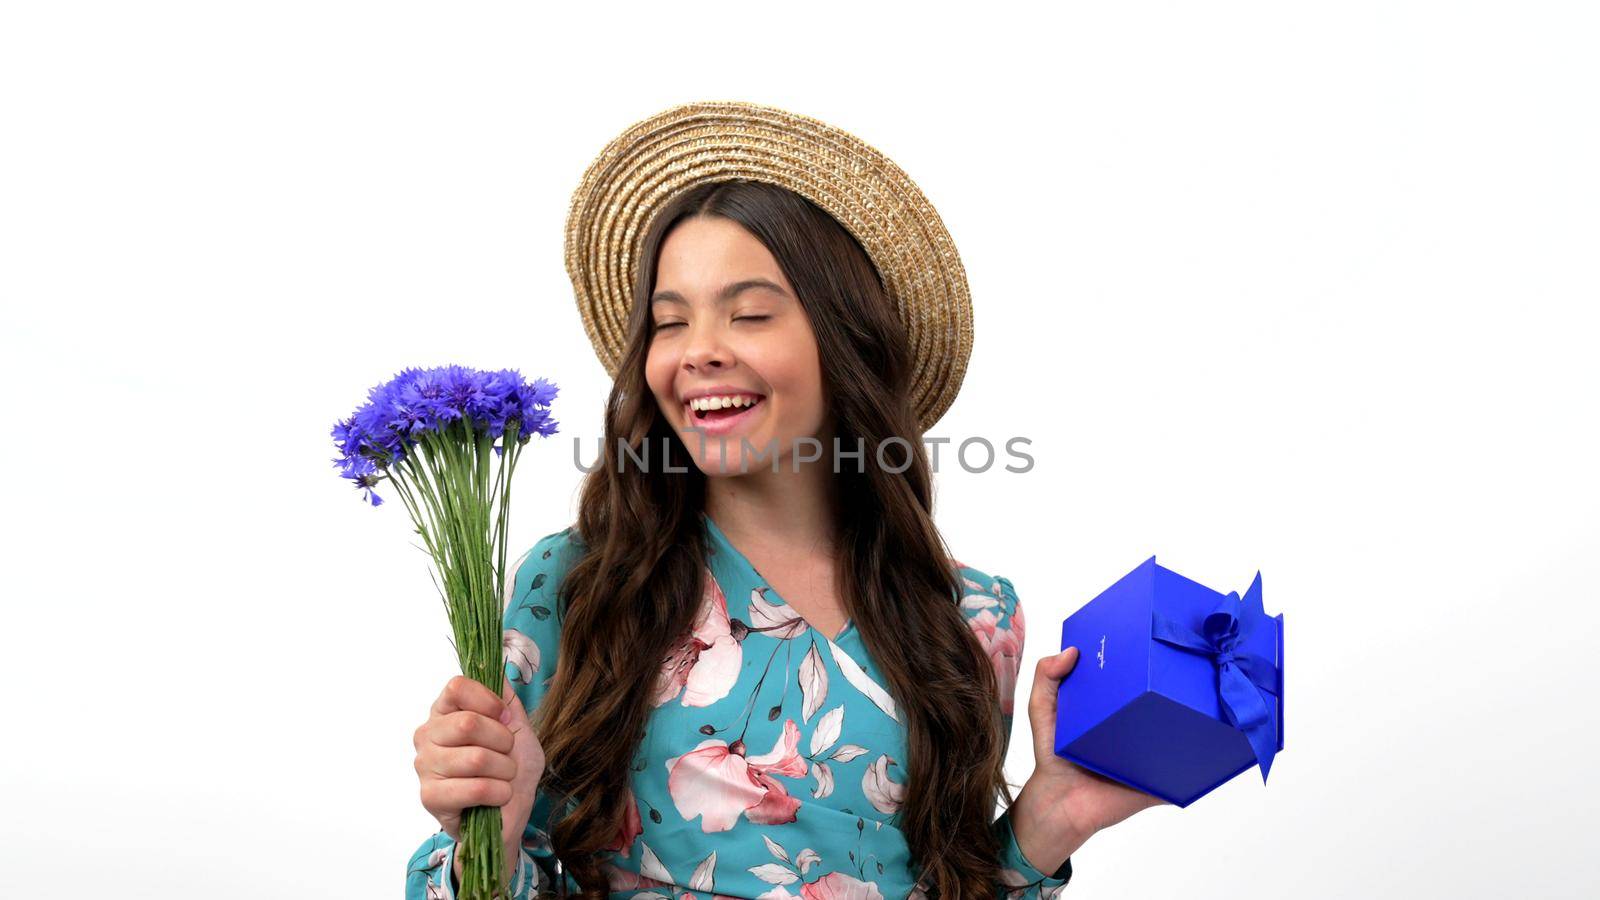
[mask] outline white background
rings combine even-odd
[[[0,270],[5,396],[0,859],[8,895],[46,897],[398,897],[408,856],[437,826],[419,804],[410,735],[455,667],[445,616],[397,503],[373,511],[333,472],[329,426],[404,365],[512,366],[559,381],[562,434],[524,457],[513,532],[521,547],[570,523],[577,484],[570,439],[595,440],[609,383],[581,331],[561,253],[568,196],[593,155],[626,125],[679,101],[734,98],[781,106],[848,129],[892,156],[930,196],[958,243],[975,296],[976,344],[962,394],[933,436],[1029,436],[1037,466],[1025,475],[940,467],[937,520],[960,559],[1013,580],[1029,612],[1026,678],[1058,638],[1060,620],[1147,556],[1220,590],[1241,589],[1261,569],[1269,611],[1287,614],[1289,737],[1266,788],[1249,772],[1188,809],[1158,808],[1095,838],[1078,853],[1070,897],[1594,896],[1597,785],[1597,431],[1600,155],[1596,18],[1584,3],[1120,3],[1066,8],[782,4],[600,6],[374,3],[8,4],[0,15]],[[1032,763],[1020,716],[1010,774],[1020,784]]]

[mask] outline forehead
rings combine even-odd
[[[728,219],[719,217],[694,217],[681,222],[671,230],[662,243],[657,264],[656,281],[658,289],[670,289],[683,292],[712,291],[729,281],[747,277],[765,277],[787,287],[787,283],[775,258],[764,244],[742,226]]]

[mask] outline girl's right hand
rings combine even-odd
[[[504,680],[502,696],[497,698],[486,686],[464,675],[452,676],[433,705],[428,719],[414,732],[415,766],[420,782],[422,803],[451,838],[459,842],[462,811],[473,806],[499,806],[502,814],[502,840],[511,856],[507,863],[514,865],[545,766],[544,752],[518,696]]]

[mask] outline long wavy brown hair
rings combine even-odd
[[[557,606],[562,621],[559,660],[550,688],[533,718],[548,760],[542,788],[563,799],[553,806],[550,834],[555,853],[587,897],[604,898],[608,887],[602,863],[624,826],[631,770],[657,690],[652,678],[639,678],[639,660],[661,660],[690,627],[702,597],[707,558],[701,513],[707,480],[661,413],[644,375],[654,325],[649,308],[659,248],[672,228],[687,217],[716,216],[738,223],[766,245],[793,286],[819,344],[826,398],[841,447],[852,448],[863,438],[865,466],[844,466],[835,479],[838,593],[902,712],[909,748],[903,804],[891,819],[908,842],[920,884],[932,898],[992,898],[998,879],[999,847],[991,825],[997,801],[1014,799],[1003,775],[1005,742],[993,668],[957,606],[959,575],[933,522],[931,472],[909,397],[910,359],[903,327],[868,255],[847,229],[808,200],[781,187],[741,179],[704,184],[683,194],[657,216],[643,239],[625,352],[607,406],[600,458],[584,480],[575,535],[582,550],[561,584]],[[902,438],[913,459],[903,472],[872,465],[880,442]],[[618,465],[619,440],[631,447],[634,464]],[[667,457],[638,465],[644,453],[666,447]],[[907,450],[886,447],[884,456],[898,466]]]

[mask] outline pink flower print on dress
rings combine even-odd
[[[894,758],[881,753],[864,774],[862,780],[862,791],[872,805],[879,811],[888,815],[892,815],[899,811],[904,798],[905,785],[890,778],[888,771],[889,765],[898,765]]]
[[[782,733],[769,753],[748,758],[748,764],[765,772],[782,775],[793,778],[804,778],[807,773],[806,759],[798,753],[798,745],[800,737],[800,729],[792,719],[786,719]]]
[[[750,629],[777,640],[787,640],[792,639],[806,632],[811,626],[790,606],[768,602],[764,595],[770,588],[763,586],[752,590],[749,606]]]
[[[541,666],[541,655],[538,646],[529,636],[514,628],[505,628],[503,632],[502,651],[506,663],[514,667],[517,673],[509,679],[515,683],[531,685]]]
[[[717,854],[715,850],[699,863],[684,885],[676,881],[659,858],[646,843],[641,842],[640,872],[634,873],[605,861],[601,865],[611,894],[644,890],[649,892],[633,894],[639,900],[654,898],[664,900],[676,896],[677,900],[700,897],[693,891],[701,891],[710,900],[739,900],[715,891],[715,870]],[[675,889],[681,886],[688,888],[688,892],[677,893]]]
[[[1000,705],[1003,715],[1013,714],[1014,697],[1022,652],[1022,632],[1017,620],[1014,616],[1007,627],[997,627],[998,617],[993,610],[985,609],[968,620],[969,624],[989,658],[994,669],[998,686]]]
[[[862,881],[842,872],[833,872],[813,882],[805,884],[802,888],[800,896],[803,900],[883,900],[882,894],[878,890],[875,883]]]
[[[785,720],[784,730],[769,753],[748,759],[719,739],[707,739],[689,752],[666,761],[669,792],[681,816],[687,821],[699,816],[703,833],[727,831],[733,828],[742,816],[756,824],[773,825],[794,822],[800,803],[771,774],[803,778],[807,770],[805,759],[798,754],[799,729],[792,720]]]
[[[671,648],[662,662],[653,706],[659,707],[682,693],[682,706],[705,707],[727,696],[737,681],[742,663],[742,646],[732,635],[725,596],[710,570],[703,573],[704,586],[701,605],[690,632]]]
[[[1019,648],[1025,647],[1025,621],[1023,608],[1018,599],[1014,605],[1009,617],[1008,625],[1015,636]]]
[[[630,785],[625,790],[625,806],[624,821],[613,844],[606,848],[619,853],[624,859],[630,856],[632,846],[638,835],[642,833],[642,820],[638,810],[638,805]]]
[[[841,872],[830,873],[810,883],[804,883],[803,878],[810,868],[823,860],[812,848],[803,849],[793,860],[784,846],[764,833],[761,838],[776,861],[751,867],[747,871],[775,887],[758,895],[756,900],[840,900],[845,897],[854,900],[883,900],[874,882],[865,882]],[[791,893],[786,886],[800,883],[800,894]]]
[[[754,778],[744,757],[730,752],[727,743],[719,739],[706,739],[690,752],[667,760],[669,791],[681,816],[688,821],[700,815],[702,831],[706,833],[726,831],[734,827],[745,810],[759,805],[766,799],[767,788]]]
[[[768,791],[760,803],[754,807],[745,810],[745,816],[750,822],[765,825],[779,825],[796,821],[800,800],[788,794],[785,788],[768,774],[752,767],[750,771],[755,780]]]

